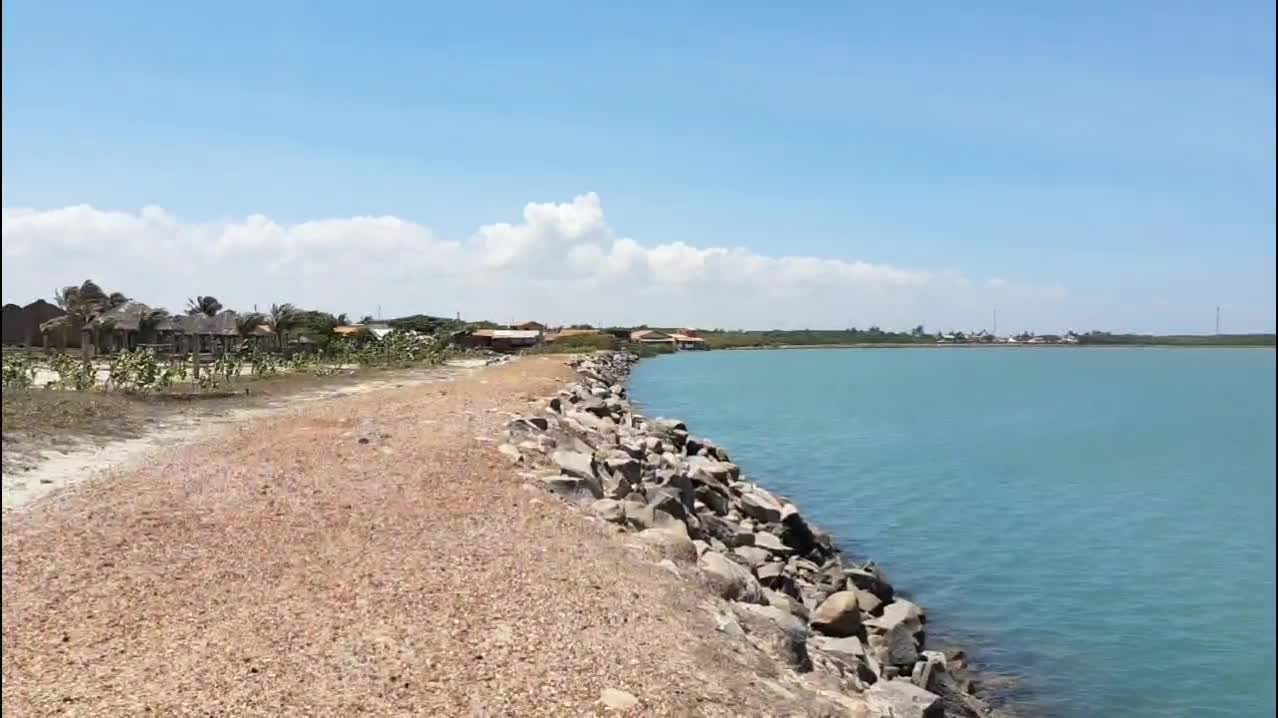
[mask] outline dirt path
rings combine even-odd
[[[296,405],[289,411],[230,424],[193,445],[152,448],[145,463],[112,472],[3,516],[3,708],[17,715],[564,715],[594,715],[603,689],[625,690],[640,699],[632,715],[772,715],[774,701],[737,647],[716,635],[699,589],[636,555],[628,539],[524,486],[487,438],[534,397],[548,395],[569,374],[561,358],[541,357],[455,376],[448,383],[426,383]]]
[[[481,362],[397,372],[340,386],[318,388],[247,405],[196,407],[188,411],[171,411],[149,424],[138,436],[117,438],[106,441],[69,437],[73,448],[42,448],[27,452],[25,462],[13,462],[13,469],[3,473],[3,511],[20,510],[37,500],[60,489],[91,479],[105,471],[133,467],[158,448],[193,443],[214,435],[230,425],[283,413],[298,405],[389,389],[450,380],[460,374],[483,367]]]

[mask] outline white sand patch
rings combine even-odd
[[[87,445],[64,452],[44,450],[33,467],[3,474],[3,512],[17,511],[54,492],[112,471],[137,466],[157,449],[206,440],[232,425],[258,418],[282,413],[302,403],[334,399],[437,382],[444,382],[483,368],[485,361],[477,364],[470,362],[414,371],[393,376],[362,381],[351,385],[304,392],[272,401],[263,407],[230,409],[176,417],[159,424],[137,438],[113,440],[103,445]]]

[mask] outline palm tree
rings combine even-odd
[[[341,313],[336,316],[336,320],[339,326],[344,326],[349,324],[349,317],[347,313]]]
[[[188,299],[187,314],[192,316],[203,314],[209,317],[214,317],[223,309],[223,305],[213,296],[198,296],[193,299]]]
[[[118,291],[108,294],[94,281],[86,279],[80,286],[71,285],[55,291],[55,301],[66,313],[69,318],[68,323],[61,325],[64,331],[69,326],[79,329],[86,328],[90,329],[94,346],[98,345],[102,323],[97,321],[102,314],[129,301],[127,297]]]
[[[241,351],[249,347],[249,341],[255,337],[258,327],[262,325],[266,319],[263,314],[256,312],[249,312],[251,313],[241,314],[236,317],[236,328],[238,335],[242,338],[241,347]],[[254,345],[252,350],[256,353],[258,346]]]
[[[269,314],[268,323],[276,334],[280,349],[285,348],[287,331],[296,325],[298,310],[290,303],[272,304]]]
[[[260,313],[248,313],[246,314],[238,315],[236,319],[236,326],[238,334],[243,338],[248,338],[253,336],[259,326],[263,324],[266,320],[265,316]]]
[[[55,303],[69,315],[76,319],[87,321],[105,309],[110,298],[93,280],[85,280],[80,286],[67,286],[55,292]]]
[[[157,326],[162,322],[171,316],[169,310],[162,308],[155,308],[147,311],[139,318],[138,334],[144,341],[153,338],[152,335]]]

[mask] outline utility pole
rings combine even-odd
[[[997,310],[996,306],[993,310],[993,324],[992,335],[997,337]]]
[[[1215,332],[1216,336],[1220,334],[1220,317],[1221,309],[1218,305],[1216,308]]]

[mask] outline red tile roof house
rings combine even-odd
[[[673,342],[677,350],[705,350],[707,347],[703,338],[691,334],[683,333],[675,333],[670,335]]]

